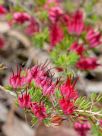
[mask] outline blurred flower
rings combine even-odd
[[[67,25],[68,30],[69,34],[74,34],[79,36],[83,31],[84,29],[83,14],[81,11],[77,11],[73,14],[74,15],[70,17],[68,22]]]
[[[84,50],[86,49],[84,48],[83,44],[79,44],[78,42],[75,42],[71,45],[70,50],[71,51],[75,51],[78,55],[82,55]]]
[[[90,70],[95,69],[98,65],[99,67],[98,61],[97,63],[97,58],[93,57],[84,57],[80,58],[76,65],[78,69],[79,68],[81,70]]]
[[[25,12],[16,12],[13,14],[13,18],[15,22],[21,24],[25,23],[25,22],[30,20],[30,18],[31,18],[29,14]]]
[[[7,11],[5,7],[1,5],[0,6],[0,15],[5,15],[3,14],[7,13]]]
[[[64,113],[64,114],[69,115],[67,114],[72,114],[74,109],[74,105],[73,102],[68,101],[70,100],[66,100],[63,98],[59,100],[59,104]]]
[[[74,128],[78,133],[80,136],[87,136],[87,132],[91,129],[91,125],[86,121],[82,123],[78,122],[75,122],[74,127]]]
[[[5,44],[5,41],[3,37],[0,37],[0,48],[3,48]]]
[[[47,116],[46,109],[43,103],[40,103],[34,102],[32,103],[31,104],[31,109],[35,116],[40,120],[42,120],[46,118]]]
[[[28,25],[26,29],[25,28],[26,35],[27,33],[30,37],[31,36],[37,32],[39,32],[39,26],[37,22],[36,22],[34,18],[30,18],[32,19],[30,20]]]
[[[21,94],[23,95],[18,96],[18,102],[20,107],[23,108],[30,108],[31,99],[29,94],[27,92],[25,93]]]
[[[56,47],[56,43],[57,44],[63,40],[64,36],[64,34],[61,28],[58,23],[54,23],[54,25],[53,23],[50,29],[50,39],[51,47],[52,49],[55,45]]]
[[[60,90],[63,97],[67,100],[76,100],[78,97],[77,91],[74,89],[76,88],[74,88],[77,80],[76,79],[73,83],[71,80],[71,77],[68,77],[67,81],[63,84],[61,85]]]
[[[102,43],[102,38],[100,32],[98,32],[94,30],[91,28],[90,30],[89,28],[86,38],[87,39],[89,43],[91,48],[92,48],[96,47]]]
[[[58,6],[50,8],[48,12],[49,14],[49,18],[52,22],[53,23],[54,23],[59,20],[59,19],[63,14],[63,10]]]

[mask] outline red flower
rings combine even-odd
[[[67,24],[69,34],[72,34],[79,35],[83,32],[84,26],[83,17],[83,13],[80,11],[79,11],[75,12],[75,13],[72,17],[71,16]]]
[[[7,12],[6,8],[1,5],[0,6],[0,15],[2,15],[6,13],[7,13]]]
[[[75,121],[74,128],[78,133],[80,136],[87,136],[87,132],[90,130],[91,126],[88,122],[85,121],[84,123],[76,122]]]
[[[48,12],[49,12],[49,18],[54,24],[57,20],[58,22],[58,20],[61,16],[63,14],[63,10],[59,7],[58,6],[50,8]]]
[[[60,99],[59,103],[62,110],[63,110],[64,114],[69,115],[67,114],[72,114],[74,109],[74,105],[73,102],[68,101],[70,100],[66,100],[62,98],[63,99]]]
[[[28,34],[30,36],[31,36],[37,32],[39,32],[39,26],[37,22],[36,22],[34,18],[32,18],[29,23],[25,31],[27,35]]]
[[[63,97],[67,100],[74,100],[78,98],[78,96],[77,91],[74,89],[76,82],[75,80],[72,84],[71,77],[68,77],[67,81],[62,85],[61,84],[60,90]]]
[[[25,22],[30,20],[30,15],[28,13],[24,12],[15,12],[13,15],[13,17],[14,21],[21,24],[25,23]]]
[[[4,38],[2,37],[0,37],[0,48],[3,48],[5,44]]]
[[[46,81],[43,87],[43,94],[44,96],[53,94],[56,86],[55,84],[51,82],[49,83],[47,83],[47,78]]]
[[[84,48],[83,44],[79,44],[78,42],[74,42],[71,46],[70,49],[71,51],[75,51],[78,55],[82,55],[84,50],[86,49]]]
[[[47,72],[43,66],[34,66],[31,70],[32,75],[32,79],[35,81],[36,85],[42,88],[43,95],[49,95],[53,94],[56,86],[56,83],[53,83],[52,79],[49,77],[48,78],[48,73]]]
[[[18,96],[18,102],[20,107],[23,108],[30,108],[31,99],[29,94],[27,93],[28,92],[24,93],[20,96]]]
[[[53,47],[57,45],[55,44],[57,44],[63,40],[64,36],[63,32],[61,28],[58,23],[54,23],[50,29],[50,37],[51,47],[52,45],[51,49]]]
[[[42,120],[46,118],[47,117],[46,110],[46,109],[43,103],[40,103],[35,102],[31,103],[31,109],[35,116],[40,120]]]
[[[10,78],[9,81],[10,85],[14,88],[16,89],[17,88],[22,87],[25,83],[25,77],[23,76],[21,76],[21,68],[19,71],[17,67],[17,73],[14,74],[13,72],[13,74]]]
[[[76,65],[78,69],[79,68],[81,70],[90,70],[95,69],[98,65],[99,67],[98,61],[97,63],[97,58],[93,57],[84,57],[80,58]]]
[[[86,38],[89,42],[91,48],[92,48],[96,47],[102,43],[102,39],[100,38],[102,38],[100,32],[98,32],[94,31],[91,27],[91,30],[90,28],[87,34]]]

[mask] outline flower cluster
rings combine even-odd
[[[13,71],[13,76],[12,74],[9,80],[10,85],[13,87],[17,94],[19,89],[26,88],[23,90],[27,90],[25,91],[24,91],[20,94],[18,96],[18,102],[20,107],[23,108],[31,109],[31,110],[34,114],[37,117],[41,120],[45,118],[46,118],[47,114],[46,113],[46,109],[43,103],[41,102],[32,102],[31,97],[29,93],[28,88],[31,89],[29,88],[31,83],[34,82],[35,82],[36,86],[37,87],[41,89],[41,95],[44,96],[49,97],[54,94],[55,89],[58,83],[58,79],[57,81],[53,81],[52,79],[53,75],[50,74],[50,70],[48,69],[47,71],[46,66],[46,64],[42,64],[44,65],[36,65],[31,68],[26,70],[18,69],[18,67],[17,66],[17,71],[15,74]],[[24,75],[21,73],[25,72],[25,75]]]
[[[85,22],[84,17],[85,19],[83,12],[80,10],[78,10],[72,14],[67,14],[65,13],[60,5],[60,3],[58,7],[55,6],[51,7],[48,13],[49,13],[49,18],[51,22],[50,33],[50,42],[51,46],[49,47],[54,48],[56,45],[61,44],[62,40],[63,41],[66,36],[64,29],[61,28],[66,28],[68,36],[73,36],[73,40],[75,37],[75,41],[70,45],[70,48],[68,48],[69,51],[77,53],[77,54],[79,57],[78,64],[75,66],[81,70],[90,70],[95,69],[98,65],[97,59],[94,56],[94,60],[92,57],[88,56],[86,52],[89,50],[98,46],[102,43],[102,37],[100,32],[95,30],[91,27],[86,25]],[[85,61],[86,63],[86,64],[84,63]],[[81,61],[81,66],[80,64]],[[80,42],[81,40],[81,44]]]
[[[57,85],[59,82],[59,80],[53,81],[53,76],[50,71],[50,69],[47,69],[47,65],[46,63],[42,65],[36,65],[29,69],[23,70],[20,68],[19,70],[17,66],[17,73],[14,73],[13,71],[13,76],[12,74],[9,80],[10,85],[12,86],[18,95],[18,103],[21,108],[28,109],[32,111],[36,117],[40,120],[45,119],[47,116],[46,107],[43,101],[41,101],[42,99],[38,101],[32,101],[32,97],[34,97],[30,95],[30,88],[32,88],[32,82],[34,82],[36,87],[40,89],[41,89],[41,94],[42,98],[45,97],[49,99],[49,100],[52,104],[54,107],[53,102],[56,101],[52,99],[52,95],[53,96],[55,97],[56,93]],[[61,97],[59,100],[59,105],[64,114],[71,114],[73,113],[75,108],[74,103],[75,101],[78,97],[77,91],[75,89],[76,80],[72,82],[72,78],[70,77],[69,76],[67,80],[65,83],[61,84],[60,89],[60,93]],[[21,94],[19,94],[19,90],[21,90]],[[37,93],[38,92],[35,92],[35,96]],[[24,73],[25,71],[25,75]]]

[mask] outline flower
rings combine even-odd
[[[77,91],[76,91],[74,87],[75,87],[76,81],[72,82],[71,79],[71,77],[68,77],[66,82],[65,83],[61,85],[60,90],[63,97],[67,100],[76,100],[78,97]]]
[[[29,94],[27,92],[25,93],[21,94],[23,95],[18,96],[18,102],[20,107],[23,108],[30,108],[31,99]]]
[[[76,65],[76,67],[80,69],[81,70],[92,70],[96,68],[98,65],[99,67],[98,61],[97,63],[97,58],[95,57],[84,57],[80,58]]]
[[[14,71],[12,76],[10,76],[9,82],[12,87],[15,88],[15,89],[23,86],[25,82],[25,77],[23,76],[21,76],[21,68],[19,71],[17,66],[17,73],[14,73]]]
[[[31,36],[37,32],[39,32],[39,26],[37,22],[36,22],[34,18],[30,18],[32,19],[30,20],[28,25],[26,29],[25,28],[25,33],[30,36]]]
[[[5,41],[3,37],[0,37],[0,48],[3,48],[5,44]]]
[[[68,101],[70,100],[66,100],[62,98],[62,99],[59,100],[59,104],[64,113],[64,114],[69,115],[67,114],[72,114],[74,109],[74,105],[73,102]]]
[[[70,50],[71,51],[75,51],[78,55],[82,55],[84,50],[86,49],[84,48],[83,44],[79,44],[78,42],[75,42],[71,45]]]
[[[55,45],[56,47],[56,43],[57,44],[63,40],[64,36],[63,32],[61,28],[58,23],[54,23],[54,25],[53,23],[50,29],[50,39],[51,47],[52,49]]]
[[[68,30],[69,34],[74,34],[79,36],[83,31],[84,29],[83,14],[81,11],[77,11],[72,15],[74,16],[70,17],[68,22],[67,25]]]
[[[0,6],[0,15],[2,15],[6,13],[7,13],[7,11],[5,7],[1,5]]]
[[[74,127],[74,128],[78,133],[80,136],[86,136],[88,131],[90,130],[91,126],[87,121],[86,121],[82,123],[78,122],[75,122]]]
[[[63,14],[63,10],[58,6],[50,8],[48,12],[49,14],[49,18],[51,21],[53,23],[57,21],[58,21],[58,20],[61,16]]]
[[[13,14],[13,18],[15,22],[21,24],[25,23],[25,22],[30,20],[30,18],[31,18],[29,14],[25,12],[16,12]]]
[[[42,92],[44,96],[53,94],[57,83],[54,83],[50,77],[49,77],[48,73],[45,69],[46,66],[36,66],[38,65],[35,66],[31,69],[32,79],[33,80],[35,81],[36,85],[42,89]]]
[[[46,110],[46,109],[43,103],[32,102],[31,105],[31,109],[35,116],[40,120],[42,120],[46,118],[47,117]]]
[[[90,30],[89,28],[87,35],[86,34],[86,39],[87,39],[89,43],[91,48],[93,48],[99,46],[102,42],[102,38],[100,32],[98,32],[94,30],[91,28]]]

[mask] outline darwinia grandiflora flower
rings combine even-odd
[[[31,68],[27,70],[22,70],[17,68],[17,73],[13,73],[13,75],[9,78],[10,84],[14,89],[15,90],[18,97],[18,103],[21,108],[28,109],[40,120],[41,120],[47,117],[47,106],[45,102],[44,104],[44,98],[47,98],[50,103],[51,103],[53,108],[55,109],[55,107],[54,103],[58,103],[57,102],[55,99],[56,90],[58,87],[59,80],[53,81],[53,75],[51,75],[50,71],[51,70],[46,68],[47,64],[42,64],[44,65],[36,65]],[[74,89],[76,81],[72,82],[70,77],[68,77],[67,81],[60,86],[60,94],[62,98],[59,99],[59,105],[64,113],[65,114],[72,114],[74,111],[74,103],[75,101],[78,97],[77,91]],[[33,96],[30,94],[30,90],[32,87],[32,83],[33,81],[35,85],[35,89],[39,88],[41,90],[40,95],[41,95],[39,99],[37,101],[33,100]],[[35,96],[37,95],[37,91],[35,91],[33,90]],[[23,75],[22,77],[22,72],[25,72],[25,76]],[[21,94],[20,92],[19,90],[21,90]]]
[[[30,17],[30,15],[28,13],[24,12],[16,12],[13,14],[13,18],[16,23],[22,24],[26,22],[27,21],[29,21]]]
[[[0,15],[5,15],[7,13],[7,9],[2,5],[0,5]]]
[[[84,122],[75,122],[74,127],[74,128],[79,135],[80,136],[87,136],[87,133],[91,128],[90,122],[89,124],[87,121],[82,121]]]
[[[17,70],[17,73],[13,73],[13,74],[10,78],[10,84],[16,92],[19,106],[31,115],[32,115],[32,118],[38,119],[38,121],[48,120],[50,125],[56,125],[60,124],[65,120],[67,120],[67,116],[72,118],[74,119],[83,115],[84,112],[84,117],[87,117],[87,121],[89,116],[91,116],[91,112],[93,117],[94,116],[99,116],[99,121],[101,116],[102,117],[101,113],[97,112],[92,112],[86,108],[87,110],[80,109],[80,105],[84,107],[85,100],[84,102],[83,102],[78,95],[77,89],[75,87],[78,77],[75,81],[71,76],[68,76],[67,80],[63,82],[62,81],[58,79],[54,79],[54,77],[51,73],[50,69],[47,69],[47,63],[40,65],[36,65],[31,68],[23,70],[24,69]],[[78,124],[76,121],[74,128],[80,135],[81,136],[86,136],[87,133],[90,129],[90,125],[86,122],[80,123],[80,119]]]
[[[71,84],[72,80],[71,82],[71,77],[68,77],[67,81],[63,84],[61,85],[60,89],[62,97],[59,102],[60,104],[61,109],[62,109],[65,114],[72,114],[74,109],[74,102],[78,97],[77,91],[76,91],[74,87],[75,87],[75,85],[76,81],[72,83]]]
[[[72,59],[66,57],[70,54],[75,53],[78,57],[77,61],[73,65],[75,69],[77,68],[83,71],[92,70],[96,68],[100,65],[95,55],[93,55],[94,57],[90,56],[90,51],[98,47],[101,43],[102,39],[101,32],[92,27],[88,24],[83,11],[79,9],[72,13],[64,11],[64,9],[61,5],[59,0],[47,0],[44,4],[31,10],[26,10],[26,8],[22,9],[23,5],[22,5],[20,11],[17,4],[17,12],[15,10],[16,8],[12,9],[11,18],[8,22],[12,21],[11,22],[11,26],[23,26],[23,32],[27,34],[33,43],[41,44],[42,49],[45,42],[49,44],[49,48],[52,49],[50,53],[52,53],[58,46],[57,53],[53,53],[55,57],[53,61],[58,60],[56,65],[60,63],[61,65],[55,66],[59,72],[65,72],[63,77],[59,79],[61,80],[55,78],[53,73],[47,68],[47,64],[36,65],[30,68],[26,69],[17,68],[17,72],[13,72],[13,73],[10,77],[9,81],[10,85],[13,89],[17,95],[18,105],[25,111],[29,113],[32,117],[32,121],[37,119],[39,121],[50,122],[46,125],[51,124],[58,125],[62,123],[62,121],[67,120],[71,122],[73,119],[75,123],[74,127],[80,136],[86,136],[87,132],[90,130],[90,126],[88,122],[99,124],[99,127],[102,127],[101,123],[102,117],[102,111],[97,107],[96,103],[100,97],[96,97],[90,100],[84,98],[79,96],[75,85],[77,81],[67,75],[69,71],[66,70],[70,67],[70,60],[74,60],[74,56]],[[9,10],[4,7],[1,4],[0,9],[0,15],[1,17],[8,14]],[[88,121],[81,122],[80,120],[76,121],[79,116],[84,116]],[[4,41],[0,38],[0,48],[4,47]],[[48,13],[45,16],[45,10]],[[65,75],[68,78],[65,81]],[[62,56],[61,60],[58,59]]]

